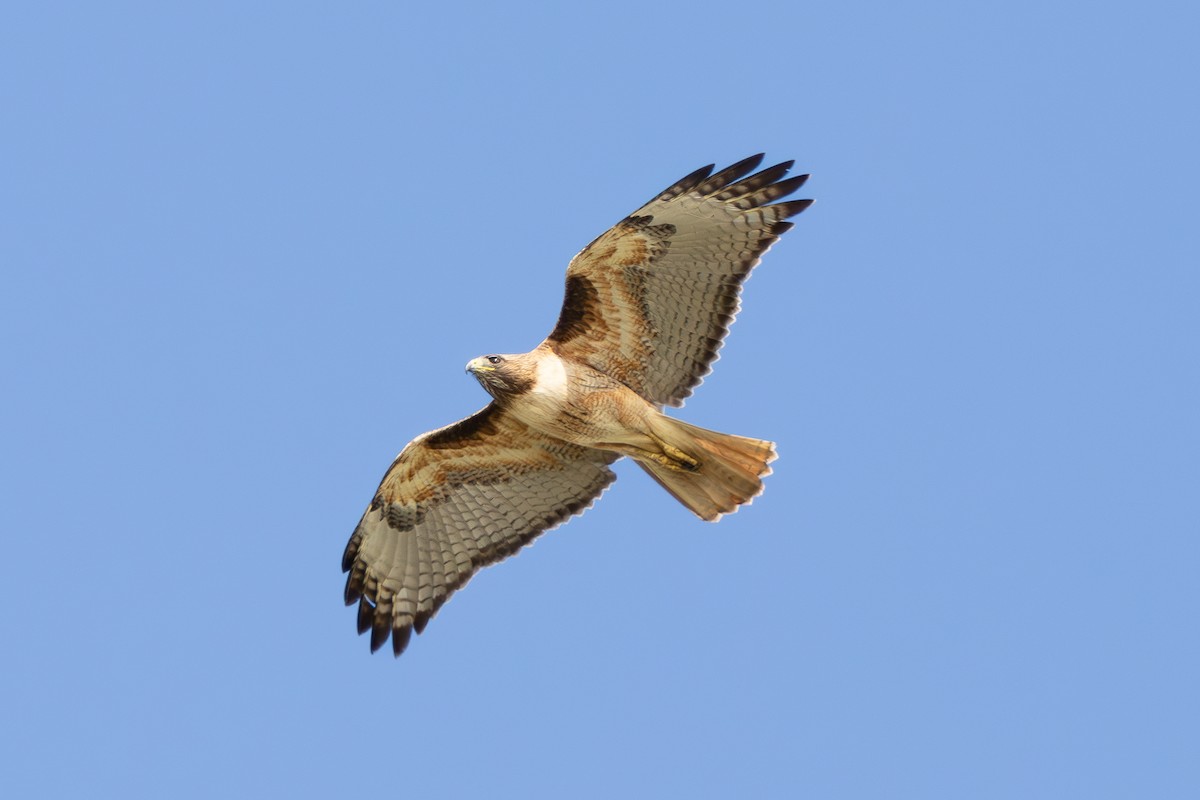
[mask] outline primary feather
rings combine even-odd
[[[494,400],[470,418],[415,438],[394,461],[350,539],[343,556],[346,604],[358,604],[358,632],[370,632],[373,652],[390,640],[397,657],[453,592],[481,568],[506,557],[548,529],[585,510],[616,477],[608,465],[625,454],[633,458],[677,499],[703,519],[715,520],[759,494],[775,453],[772,442],[707,431],[662,415],[662,406],[679,406],[709,371],[738,308],[741,284],[771,244],[792,225],[785,220],[807,208],[811,200],[777,202],[801,186],[807,176],[785,179],[792,161],[754,172],[763,159],[759,154],[713,174],[711,165],[682,178],[587,246],[568,266],[563,307],[552,334],[530,353],[476,358],[467,366]]]

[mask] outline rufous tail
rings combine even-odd
[[[653,423],[653,433],[668,445],[667,451],[673,448],[680,452],[667,464],[638,459],[638,464],[679,501],[704,520],[715,521],[723,515],[736,511],[739,506],[749,502],[763,491],[762,479],[771,472],[769,465],[777,456],[773,442],[720,433],[695,426],[664,416],[658,416]]]

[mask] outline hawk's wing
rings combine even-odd
[[[469,418],[419,437],[405,447],[384,477],[375,496],[350,539],[343,558],[343,570],[349,573],[345,591],[347,606],[359,601],[358,625],[360,633],[371,630],[371,650],[377,650],[392,636],[394,654],[403,652],[414,628],[419,633],[448,597],[482,567],[506,557],[544,531],[583,511],[617,476],[606,466],[619,456],[541,436],[493,404]]]
[[[799,188],[808,175],[783,180],[793,162],[789,161],[746,177],[764,158],[759,153],[711,176],[712,164],[685,177],[590,244],[572,260],[567,270],[566,294],[559,321],[547,341],[560,356],[580,360],[619,380],[653,403],[679,406],[706,374],[737,311],[742,282],[776,238],[792,226],[785,220],[809,207],[811,199],[774,203]]]

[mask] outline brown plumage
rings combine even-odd
[[[359,633],[370,630],[372,651],[391,639],[398,656],[444,602],[481,567],[504,558],[547,529],[584,510],[616,477],[607,466],[621,456],[630,456],[679,501],[704,520],[715,520],[758,495],[776,452],[771,442],[708,431],[663,415],[661,408],[681,405],[708,372],[738,308],[741,283],[776,238],[792,226],[786,219],[806,209],[811,199],[775,203],[801,186],[807,176],[784,179],[792,161],[751,174],[763,158],[759,154],[712,175],[712,165],[686,176],[590,244],[568,266],[563,310],[551,335],[529,354],[481,356],[467,365],[494,401],[472,417],[414,439],[394,461],[345,549],[346,603],[358,603]]]

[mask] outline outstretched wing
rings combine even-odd
[[[809,207],[811,199],[774,203],[802,186],[808,175],[784,179],[793,162],[788,161],[748,176],[763,161],[761,153],[711,175],[712,165],[686,176],[591,243],[572,260],[567,271],[565,302],[557,324],[547,341],[559,355],[586,363],[625,383],[652,403],[679,406],[707,373],[738,310],[741,284],[769,246],[793,224],[785,220]]]
[[[358,632],[371,631],[371,651],[381,648],[390,635],[396,656],[406,648],[414,628],[419,634],[441,605],[479,569],[504,558],[549,528],[584,510],[617,476],[606,466],[618,456],[541,436],[493,404],[469,418],[417,438],[402,451],[384,477],[375,496],[350,539],[343,557],[343,570],[349,573],[345,590],[346,605],[358,604]]]

